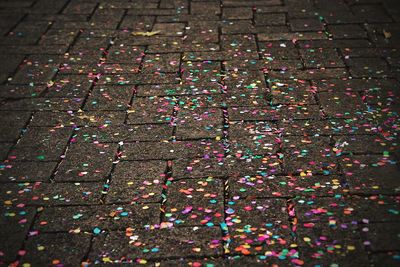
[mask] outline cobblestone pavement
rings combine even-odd
[[[400,266],[400,170],[397,162],[399,158],[400,0],[71,0],[0,0],[0,7],[0,143],[0,199],[1,203],[0,232],[0,265],[25,266],[86,266],[106,263],[161,266]]]

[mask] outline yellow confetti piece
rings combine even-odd
[[[103,257],[102,260],[103,262],[108,263],[112,263],[112,260],[108,257]]]
[[[384,29],[383,28],[383,33],[385,38],[388,39],[390,39],[392,36],[391,32],[389,32]]]
[[[148,37],[153,36],[160,33],[162,31],[154,31],[148,32],[136,31],[138,32],[133,32],[132,35],[137,36],[146,36]]]

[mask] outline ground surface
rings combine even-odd
[[[400,230],[398,146],[400,55],[400,2],[396,0],[191,0],[1,0],[0,5],[0,126],[0,202],[0,265],[43,266],[72,266],[126,262],[159,266],[316,266],[397,266],[400,258]]]

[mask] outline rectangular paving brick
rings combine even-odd
[[[110,173],[115,156],[117,152],[117,144],[90,144],[74,143],[69,146],[65,156],[58,168],[55,177],[54,176],[55,181],[103,181]]]
[[[84,231],[91,231],[96,227],[103,229],[112,230],[125,229],[129,227],[138,227],[138,228],[158,223],[159,219],[159,204],[155,204],[135,205],[109,205],[87,206],[46,207],[42,210],[40,212],[33,228],[42,232],[70,231],[78,228]]]
[[[123,155],[121,159],[128,160],[158,160],[156,159],[169,160],[183,158],[213,157],[222,157],[224,150],[222,143],[204,140],[206,141],[187,141],[165,142],[147,142],[125,143],[122,150]]]
[[[118,260],[123,257],[129,259],[135,260],[137,258],[146,259],[170,257],[176,257],[183,254],[193,256],[215,256],[222,255],[222,244],[212,242],[216,240],[220,239],[221,233],[219,228],[215,227],[203,227],[196,229],[186,228],[158,229],[141,232],[136,241],[142,245],[132,246],[129,245],[129,237],[125,236],[125,232],[111,232],[106,236],[102,236],[95,238],[92,250],[89,256],[90,259],[100,261],[104,258],[103,251],[108,251],[109,248],[117,246],[119,248],[107,257],[113,260]],[[148,253],[143,253],[144,244],[157,248],[154,252]],[[134,231],[132,236],[136,236],[140,233]]]
[[[58,162],[52,162],[10,162],[3,165],[0,169],[0,181],[5,182],[26,182],[24,181],[30,182],[35,181],[48,182],[52,176],[56,168]]]
[[[76,205],[99,204],[101,195],[102,185],[101,183],[44,183],[37,182],[33,183],[9,183],[2,185],[0,199],[11,203],[8,205],[16,205],[20,204],[31,205],[49,206],[54,205]]]
[[[124,161],[117,164],[117,165],[112,175],[112,178],[106,198],[106,203],[116,203],[123,202],[127,203],[136,202],[144,203],[149,202],[155,202],[159,201],[161,197],[162,187],[165,176],[166,162],[160,161],[146,161],[140,162]]]
[[[30,118],[31,114],[30,112],[24,112],[14,111],[16,112],[1,111],[0,114],[0,124],[2,125],[2,129],[3,129],[0,134],[0,140],[3,141],[12,141],[17,140],[28,122]]]
[[[165,221],[174,223],[176,225],[188,226],[189,225],[205,225],[210,226],[217,225],[225,220],[223,219],[224,209],[224,196],[223,181],[218,179],[208,178],[204,178],[202,179],[194,179],[173,181],[167,188],[167,198],[165,216]]]
[[[55,161],[59,160],[61,155],[63,154],[70,137],[72,133],[72,129],[68,128],[58,128],[56,129],[44,127],[37,128],[35,127],[30,127],[21,138],[17,145],[14,147],[9,155],[17,160],[47,161]]]
[[[175,106],[176,100],[172,97],[151,97],[147,98],[137,98],[133,99],[132,104],[128,111],[127,124],[141,124],[164,123],[170,123],[172,119],[174,104]]]
[[[84,108],[86,110],[126,110],[130,103],[134,91],[134,87],[129,85],[125,86],[106,86],[98,85],[97,87],[96,85],[88,98]]]
[[[79,265],[85,256],[86,251],[89,249],[90,243],[90,236],[82,233],[81,234],[63,233],[58,233],[54,234],[44,234],[30,237],[27,241],[26,246],[28,253],[23,256],[21,260],[22,263],[37,264],[47,264],[51,265],[55,259],[62,264],[69,265]],[[68,254],[63,253],[68,250]]]
[[[192,110],[185,110],[183,109],[178,112],[177,118],[175,123],[176,125],[176,136],[178,139],[199,138],[214,138],[218,136],[221,137],[222,135],[223,123],[222,110],[214,108],[199,108]]]
[[[304,138],[298,137],[288,137],[283,139],[284,165],[284,169],[289,173],[304,173],[311,172],[309,173],[329,174],[337,172],[337,164],[335,155],[332,149],[331,140],[327,137],[311,137],[313,138],[305,137]]]

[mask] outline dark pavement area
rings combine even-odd
[[[0,266],[90,266],[95,265],[198,266],[400,266],[400,170],[399,166],[400,26],[400,0],[0,0]]]

